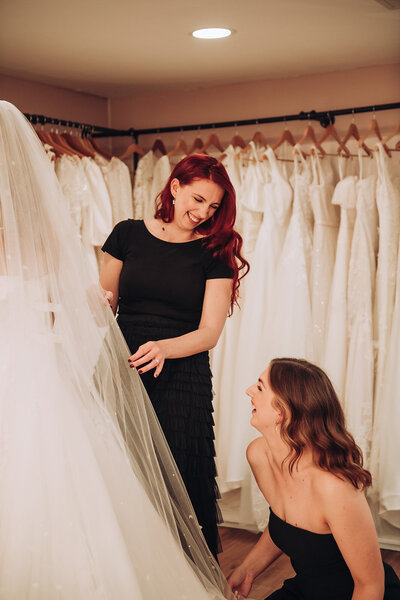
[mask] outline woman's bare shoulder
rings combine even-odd
[[[266,442],[263,436],[260,436],[252,441],[247,448],[246,452],[246,456],[248,461],[251,466],[263,463],[267,460],[266,446]]]

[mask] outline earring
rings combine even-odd
[[[275,430],[277,433],[278,429],[278,423],[276,423],[275,426]]]
[[[175,204],[175,198],[173,198],[172,203],[174,206]]]

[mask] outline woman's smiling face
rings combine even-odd
[[[269,382],[269,366],[260,376],[257,382],[251,386],[246,391],[247,395],[251,398],[252,413],[250,424],[262,433],[266,433],[270,430],[274,430],[276,425],[282,421],[281,413],[275,403],[275,394],[271,388]]]
[[[171,183],[171,192],[174,198],[174,223],[184,229],[194,229],[212,217],[220,205],[225,191],[219,185],[212,181],[207,179],[197,179],[186,185],[181,185],[178,179],[173,179]]]

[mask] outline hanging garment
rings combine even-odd
[[[387,411],[389,411],[390,419],[394,419],[394,413],[400,397],[395,393],[396,373],[399,368],[394,366],[393,359],[396,352],[396,342],[393,338],[392,325],[392,316],[396,291],[396,271],[397,267],[400,229],[400,189],[396,186],[395,177],[389,172],[389,160],[380,142],[376,156],[378,175],[376,195],[376,199],[379,216],[379,248],[376,278],[376,286],[374,312],[374,337],[376,356],[375,398],[371,461],[371,470],[373,478],[377,485],[373,487],[371,496],[383,494],[387,497],[391,495],[390,488],[394,483],[396,476],[400,479],[400,472],[393,460],[388,456],[383,448],[387,446],[386,438],[390,435],[392,421],[387,419]],[[389,475],[389,480],[392,484],[382,488],[379,473],[381,469],[387,479],[389,469],[393,469],[393,475]],[[390,347],[392,355],[391,368],[386,368],[387,356]],[[386,378],[394,384],[393,389],[387,387]],[[386,454],[386,463],[382,462],[382,454]],[[393,435],[397,438],[397,433],[393,430]],[[384,385],[386,390],[384,394]]]
[[[264,196],[263,219],[259,232],[252,260],[250,272],[246,279],[246,300],[243,304],[238,341],[236,346],[235,367],[232,371],[234,382],[231,400],[231,406],[233,421],[230,431],[231,442],[228,454],[230,458],[230,476],[242,481],[249,468],[246,459],[246,447],[257,433],[250,425],[250,405],[244,391],[256,381],[260,374],[267,366],[271,357],[271,350],[268,343],[270,323],[269,319],[274,301],[276,269],[283,245],[290,218],[293,192],[291,186],[283,177],[272,149],[268,148],[267,152],[269,169],[268,180],[264,185]]]
[[[126,164],[114,156],[109,161],[97,154],[95,160],[102,172],[109,196],[111,204],[112,218],[112,226],[123,220],[133,217],[132,188],[129,169]]]
[[[150,194],[147,198],[143,198],[144,201],[143,206],[143,219],[153,219],[154,217],[156,205],[156,199],[158,195],[162,190],[166,183],[170,175],[172,170],[169,158],[167,155],[163,155],[156,163],[154,167],[152,180]]]
[[[363,452],[365,467],[369,468],[373,411],[374,379],[373,324],[373,301],[375,286],[376,264],[376,256],[378,244],[378,219],[375,196],[376,176],[372,174],[363,179],[361,155],[360,151],[360,178],[357,184],[356,217],[351,248],[348,279],[348,356],[345,391],[345,400],[344,409],[348,428]]]
[[[348,337],[347,333],[348,319],[347,294],[349,265],[352,239],[356,214],[356,189],[357,177],[352,175],[343,178],[343,171],[340,170],[341,179],[336,186],[332,199],[332,203],[340,207],[341,214],[331,290],[329,299],[323,367],[329,376],[334,386],[340,401],[344,407],[344,397],[348,348]]]
[[[98,268],[94,246],[92,242],[92,238],[90,228],[92,206],[96,203],[92,193],[92,188],[89,183],[83,164],[78,156],[69,156],[65,154],[62,157],[56,160],[55,171],[62,189],[63,195],[67,203],[69,212],[75,225],[77,233],[82,243],[85,254],[92,268],[94,273],[98,274]]]
[[[312,320],[310,282],[313,216],[309,200],[309,186],[311,182],[311,175],[309,166],[301,155],[301,148],[297,146],[297,151],[295,155],[294,171],[291,181],[294,192],[292,213],[284,244],[278,264],[273,308],[271,316],[271,327],[267,343],[272,357],[282,357],[286,356],[304,358],[313,361]]]
[[[311,156],[313,179],[309,189],[310,199],[314,217],[314,225],[311,270],[311,295],[314,361],[322,367],[326,327],[327,311],[334,264],[339,223],[339,214],[337,208],[331,201],[333,192],[332,173],[329,164],[323,169],[316,147],[314,152]]]
[[[135,219],[143,219],[145,207],[151,206],[151,204],[154,199],[151,195],[152,188],[153,174],[157,159],[152,150],[149,150],[138,162],[135,173],[133,191],[134,215]]]
[[[129,350],[99,286],[84,257],[56,177],[34,130],[21,113],[8,102],[0,102],[0,314],[1,324],[0,349],[0,597],[9,600],[115,600],[188,600],[223,600],[226,582],[207,547],[175,464],[140,378],[128,363]]]
[[[236,482],[237,472],[236,466],[236,450],[233,430],[236,425],[236,418],[232,409],[233,385],[232,367],[235,363],[241,316],[241,310],[235,309],[232,316],[226,322],[223,333],[217,345],[212,351],[212,371],[214,375],[213,382],[216,411],[216,452],[218,473],[220,474],[219,483],[224,491],[226,482]],[[266,178],[264,166],[259,163],[253,143],[254,162],[249,164],[243,183],[241,194],[243,210],[242,230],[243,240],[242,254],[251,265],[258,234],[262,221],[265,202],[265,184]],[[241,307],[246,303],[247,291],[246,293],[247,277],[241,281],[239,302]],[[226,463],[219,462],[219,457],[228,459]],[[232,450],[235,455],[235,460],[231,454]],[[229,446],[224,445],[229,442]]]
[[[392,327],[386,357],[382,391],[379,408],[379,412],[375,416],[372,446],[372,471],[376,478],[373,482],[372,495],[376,500],[380,517],[397,528],[397,540],[400,526],[400,476],[398,458],[400,454],[400,438],[399,434],[400,412],[400,371],[399,367],[400,361],[400,248],[399,250],[397,264],[396,298],[392,318]]]

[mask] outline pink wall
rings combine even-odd
[[[46,116],[104,126],[108,126],[108,116],[107,99],[102,97],[70,90],[59,87],[33,82],[4,75],[0,75],[0,98],[14,104],[23,112],[46,115]]]
[[[139,128],[254,118],[298,113],[302,110],[327,110],[400,101],[400,64],[395,64],[292,78],[270,80],[251,83],[205,88],[189,91],[151,95],[141,95],[111,100],[111,125],[117,128]],[[376,115],[383,134],[391,129],[400,118],[400,110],[380,112]],[[282,123],[263,125],[260,129],[272,143],[283,128]],[[356,122],[361,132],[366,129],[371,118],[371,113],[356,115]],[[344,133],[351,120],[350,116],[337,117],[336,124],[338,131]],[[300,137],[304,130],[305,122],[298,121],[289,124],[294,136]],[[234,133],[234,129],[216,130],[221,142],[228,143]],[[180,134],[164,134],[162,137],[168,149],[173,147]],[[239,132],[246,141],[251,138],[257,127],[241,127]],[[142,136],[139,142],[144,149],[151,147],[155,136]],[[127,140],[115,138],[112,144],[117,153],[127,145]],[[184,137],[188,144],[197,136],[196,132],[185,132]],[[322,131],[318,123],[314,123],[315,132],[321,136]],[[199,132],[205,141],[210,131]]]

